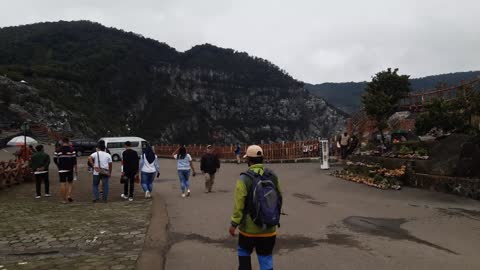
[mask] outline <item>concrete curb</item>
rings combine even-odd
[[[139,259],[137,262],[137,270],[161,270],[165,269],[166,255],[168,251],[168,235],[169,219],[166,204],[158,191],[154,187],[152,206],[152,214],[149,227],[147,232],[143,249]]]

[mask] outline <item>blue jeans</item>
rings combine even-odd
[[[186,193],[184,192],[189,189],[190,185],[189,182],[190,170],[178,170],[179,180],[180,178],[181,189],[182,193]]]
[[[238,253],[239,265],[239,270],[252,270],[251,261],[251,254],[255,248],[257,254],[259,265],[261,270],[273,270],[273,257],[272,255],[276,240],[276,236],[270,237],[247,237],[240,234],[239,237]]]
[[[153,190],[153,183],[155,175],[155,172],[151,173],[141,172],[141,185],[144,191],[145,192],[149,191],[151,193]]]
[[[98,187],[100,182],[100,178],[102,180],[103,188],[103,194],[102,198],[104,202],[106,202],[108,197],[109,187],[109,178],[105,176],[95,175],[93,175],[93,191],[94,199],[97,200],[99,199],[99,191]]]

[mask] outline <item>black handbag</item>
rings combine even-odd
[[[124,183],[128,182],[128,177],[125,175],[124,175],[120,177],[120,183],[122,184],[126,184]]]

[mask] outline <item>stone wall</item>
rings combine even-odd
[[[467,197],[478,200],[480,200],[480,179],[474,179],[455,177],[433,175],[417,173],[413,173],[408,175],[406,184],[409,186],[425,189]]]
[[[467,178],[463,177],[457,177],[453,175],[436,175],[432,174],[432,167],[437,166],[433,160],[414,160],[395,158],[389,158],[374,156],[351,156],[350,160],[354,162],[361,162],[369,164],[377,164],[388,169],[398,169],[403,165],[407,165],[407,174],[405,178],[405,185],[413,187],[462,196],[478,200],[480,200],[480,178],[478,177]],[[471,166],[471,163],[468,167],[473,168],[479,167]],[[464,166],[468,164],[461,162]]]
[[[409,159],[393,158],[389,158],[378,156],[362,156],[354,155],[349,157],[349,160],[353,162],[360,162],[368,164],[377,164],[381,166],[382,167],[389,169],[397,169],[401,167],[403,165],[407,165],[413,161],[413,160]],[[427,167],[426,163],[428,163],[428,161],[424,160],[415,160],[414,163],[415,161],[417,167]]]

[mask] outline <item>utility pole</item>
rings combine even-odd
[[[29,124],[27,123],[29,122],[24,122],[21,126],[21,130],[23,131],[24,139],[24,160],[27,161],[27,151],[26,134],[27,132],[30,128]]]

